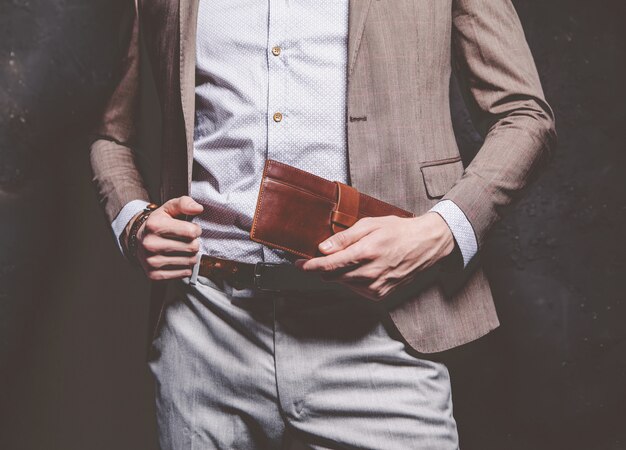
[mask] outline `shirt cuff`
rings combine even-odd
[[[150,203],[143,200],[132,200],[125,205],[120,211],[111,224],[112,229],[115,236],[118,247],[120,251],[123,255],[123,250],[119,238],[130,220],[139,212],[145,208]]]
[[[443,200],[436,204],[429,210],[437,213],[442,217],[449,227],[454,237],[462,255],[464,267],[466,267],[477,252],[478,248],[477,240],[473,228],[471,224],[461,209],[451,200]]]

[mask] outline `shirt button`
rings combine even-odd
[[[281,122],[283,117],[283,115],[279,112],[275,112],[273,116],[273,120],[276,122]]]
[[[278,46],[274,46],[271,51],[274,56],[279,56],[281,52],[281,48]]]

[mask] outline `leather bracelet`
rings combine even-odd
[[[140,228],[145,222],[148,218],[151,213],[159,207],[156,203],[149,203],[135,219],[132,224],[128,235],[127,244],[127,255],[131,261],[136,262],[137,244],[137,234]]]

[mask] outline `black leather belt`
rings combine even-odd
[[[244,263],[230,260],[222,259],[202,254],[197,274],[207,278],[220,285],[225,281],[237,289],[253,288],[260,291],[269,292],[294,291],[321,291],[348,292],[347,288],[337,283],[324,281],[318,274],[303,271],[290,264],[271,263],[259,262],[255,264]]]

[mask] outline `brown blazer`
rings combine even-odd
[[[491,226],[499,219],[501,210],[526,183],[531,172],[543,155],[550,153],[556,142],[553,113],[545,100],[537,72],[519,20],[510,0],[350,0],[347,121],[350,183],[361,191],[421,215],[441,199],[451,199],[462,209],[473,226],[480,249]],[[111,221],[128,200],[149,198],[133,158],[139,89],[139,33],[144,41],[156,83],[162,114],[162,186],[160,202],[189,193],[193,152],[196,23],[199,0],[136,0],[134,21],[120,80],[105,109],[97,133],[99,138],[91,145],[91,161],[99,196],[108,217]],[[417,289],[403,301],[388,308],[390,318],[409,345],[421,353],[438,352],[469,342],[499,326],[488,282],[479,264],[461,272],[462,283],[447,285],[446,277]],[[454,138],[449,107],[449,84],[452,66],[455,61],[477,123],[485,134],[485,142],[473,161],[464,170]],[[162,303],[161,289],[155,284],[153,302]]]

